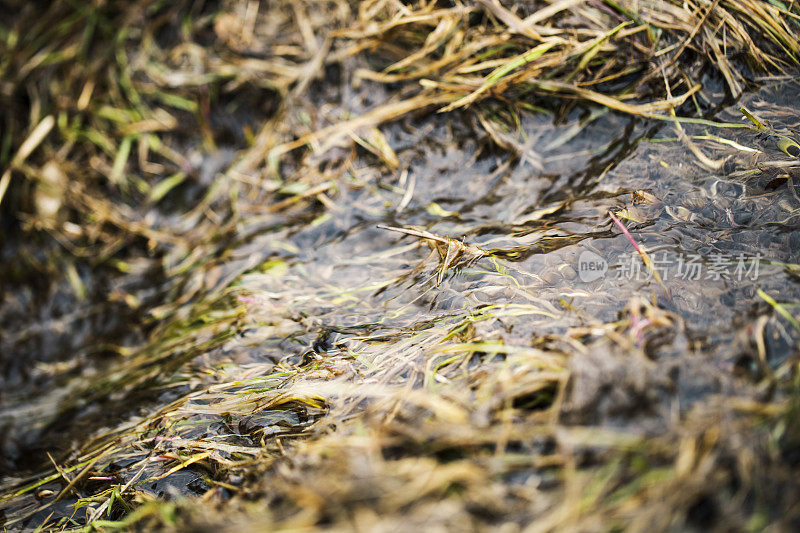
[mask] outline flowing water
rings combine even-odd
[[[260,439],[302,433],[327,410],[320,406],[288,404],[246,414],[205,410],[260,376],[317,363],[317,382],[426,388],[424,365],[445,364],[440,356],[426,357],[454,330],[473,346],[463,369],[495,369],[510,352],[496,349],[501,346],[569,353],[569,395],[560,412],[567,423],[650,434],[666,431],[680,414],[713,397],[760,397],[759,380],[799,354],[800,332],[769,303],[772,298],[797,318],[800,301],[800,164],[753,130],[632,118],[602,109],[574,110],[557,123],[547,114],[522,114],[519,133],[498,132],[494,141],[477,125],[475,115],[426,115],[403,120],[383,130],[399,159],[399,169],[389,171],[364,150],[347,169],[333,176],[314,209],[274,213],[253,205],[203,281],[210,296],[191,320],[219,326],[186,337],[185,345],[161,349],[175,360],[154,373],[145,361],[120,379],[114,369],[126,359],[103,346],[139,344],[153,327],[124,305],[103,303],[116,288],[157,302],[160,279],[148,271],[110,279],[90,279],[88,298],[76,301],[67,284],[53,287],[17,274],[3,304],[2,466],[11,487],[22,471],[37,472],[49,463],[43,452],[62,453],[94,436],[123,431],[186,396],[170,435],[154,432],[149,442],[162,457],[172,442],[211,441],[228,446],[229,458],[258,447]],[[797,82],[778,79],[715,114],[715,121],[741,123],[740,104],[777,126],[800,128]],[[155,480],[170,469],[154,460],[141,479],[152,478],[141,490],[162,498],[204,493],[209,487],[202,472],[185,469]],[[101,461],[116,483],[130,481],[151,451],[133,446],[112,452]],[[7,516],[43,503],[31,492],[11,500]],[[631,321],[627,336],[615,346],[610,332],[622,319]],[[514,404],[549,402],[540,392],[513,396]],[[71,513],[71,496],[42,512]],[[518,158],[492,147],[498,140],[519,148]],[[622,352],[626,342],[643,353],[643,359],[629,360]],[[631,234],[624,235],[609,213],[613,213]],[[647,252],[649,267],[631,241]],[[63,488],[57,478],[42,487]],[[320,396],[336,396],[319,384]]]

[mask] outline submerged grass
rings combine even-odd
[[[545,257],[586,240],[610,238],[608,212],[636,247],[661,285],[666,285],[636,239],[647,232],[648,210],[663,209],[674,221],[707,220],[644,191],[576,190],[572,180],[599,184],[638,140],[592,154],[595,171],[559,182],[534,202],[477,217],[483,197],[448,203],[454,191],[436,195],[424,205],[411,205],[422,189],[433,190],[402,151],[403,134],[448,151],[444,131],[464,127],[483,144],[460,171],[480,160],[497,159],[488,179],[508,184],[515,168],[543,169],[542,154],[562,149],[611,112],[674,126],[679,138],[707,172],[710,146],[762,154],[727,132],[766,125],[748,111],[752,125],[716,118],[720,106],[756,86],[760,76],[796,72],[800,55],[798,5],[758,0],[501,2],[497,1],[208,2],[140,0],[104,3],[13,3],[0,23],[0,199],[4,228],[4,367],[2,525],[8,528],[108,530],[309,528],[390,530],[510,527],[516,530],[781,529],[798,521],[797,336],[783,330],[783,319],[798,328],[788,300],[745,286],[769,305],[743,314],[737,354],[712,355],[715,334],[690,331],[689,319],[650,296],[621,301],[576,284],[574,269],[558,261],[534,272],[523,262],[534,254]],[[751,176],[780,172],[776,182],[794,187],[796,119],[779,110],[758,110],[791,126],[762,135],[790,158],[741,170]],[[566,122],[583,108],[591,110],[545,146],[521,124],[542,114]],[[635,204],[624,206],[629,229],[603,204],[581,211],[575,205],[632,194]],[[85,331],[68,349],[52,350],[56,333]],[[40,301],[55,302],[52,319],[35,309]],[[567,215],[568,232],[555,227],[554,214]],[[797,271],[774,259],[788,281]],[[585,234],[573,228],[585,220],[594,225]],[[681,125],[707,129],[690,136]]]

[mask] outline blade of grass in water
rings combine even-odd
[[[660,275],[653,265],[652,262],[647,254],[636,242],[631,234],[618,218],[609,210],[609,215],[614,223],[628,239],[641,257],[645,265],[652,274],[655,279],[665,288],[664,284]]]
[[[794,328],[800,331],[800,322],[787,311],[784,306],[779,303],[773,298],[761,289],[757,289],[757,294],[764,300],[772,306],[775,310],[777,312],[791,323]]]

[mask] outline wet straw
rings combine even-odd
[[[631,234],[618,218],[609,210],[609,214],[612,220],[627,238],[641,257],[645,265],[650,271],[655,279],[666,289],[662,280],[658,272],[654,267],[648,255],[636,242]]]

